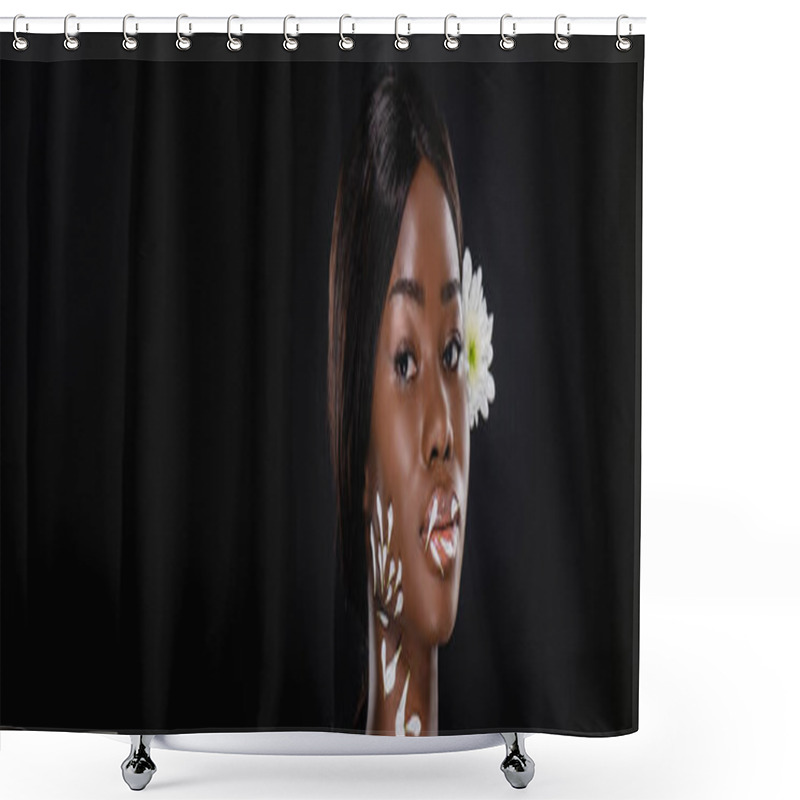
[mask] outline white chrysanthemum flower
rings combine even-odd
[[[480,265],[474,274],[469,248],[465,248],[463,264],[462,297],[464,316],[464,331],[465,335],[464,350],[467,375],[468,399],[468,410],[471,429],[479,422],[479,413],[487,420],[489,413],[489,404],[495,399],[495,385],[493,377],[489,370],[493,357],[492,343],[493,315],[488,314],[482,286],[482,271]]]

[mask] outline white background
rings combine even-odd
[[[647,16],[644,98],[642,500],[640,731],[624,738],[594,739],[534,735],[527,740],[538,771],[526,794],[540,798],[798,798],[800,777],[794,764],[800,748],[800,657],[800,592],[797,579],[800,551],[800,264],[797,235],[800,219],[798,152],[798,4],[751,5],[625,0],[625,5],[571,1],[568,7],[542,3],[503,7],[487,1],[444,4],[435,0],[397,5],[381,0],[347,0],[346,5],[295,0],[291,5],[237,0],[236,6],[201,0],[183,5],[149,0],[134,7],[114,0],[71,2],[31,1],[16,8],[4,3],[2,15],[79,16],[229,16],[396,16],[499,16],[505,12],[525,16]],[[158,771],[146,793],[161,798],[433,798],[507,798],[513,792],[498,769],[505,750],[498,749],[442,755],[326,757],[225,756],[154,750]],[[0,795],[4,798],[101,798],[130,796],[118,770],[128,746],[96,734],[3,732],[0,756]],[[513,609],[523,625],[525,609]]]

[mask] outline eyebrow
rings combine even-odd
[[[420,283],[413,279],[405,278],[399,278],[393,286],[390,292],[389,299],[397,295],[404,295],[415,301],[419,306],[424,306],[424,290]],[[457,279],[452,279],[443,286],[441,292],[441,302],[444,306],[460,293],[460,281]]]

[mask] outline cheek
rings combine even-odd
[[[416,465],[418,458],[420,431],[420,413],[414,402],[409,402],[409,398],[401,398],[398,392],[389,390],[376,395],[377,413],[372,417],[380,422],[373,430],[374,439],[382,477],[386,484],[385,489],[394,495],[398,493]]]
[[[376,383],[374,398],[371,449],[374,455],[379,489],[383,498],[392,498],[397,522],[401,522],[409,534],[418,535],[420,504],[427,500],[423,495],[424,472],[421,468],[420,455],[424,408],[421,396],[413,397],[405,396],[393,386],[389,375],[384,375]],[[465,503],[469,469],[470,445],[466,374],[457,381],[453,381],[448,390],[448,403],[453,434],[454,455],[456,463],[456,480],[462,484],[458,487]]]
[[[401,482],[405,482],[411,471],[418,467],[420,444],[420,416],[410,407],[414,404],[408,403],[406,408],[396,408],[392,422],[388,444],[389,451],[388,456],[391,463],[392,478]]]
[[[408,397],[403,397],[391,383],[390,375],[382,375],[377,377],[374,396],[370,447],[376,484],[375,489],[380,492],[384,505],[391,501],[393,507],[396,533],[404,532],[415,515],[411,513],[414,495],[410,478],[416,474],[420,431],[420,414]],[[391,549],[396,552],[401,536],[397,536],[397,544],[393,540]]]
[[[469,424],[467,408],[467,391],[466,376],[462,376],[451,394],[451,418],[453,429],[455,454],[465,480],[467,480],[469,465],[469,447],[470,441]]]
[[[419,478],[422,425],[424,410],[421,399],[415,402],[410,398],[400,396],[397,391],[384,390],[375,394],[375,412],[373,418],[378,424],[373,425],[373,439],[383,491],[394,497],[397,504],[402,497],[415,496],[415,479]],[[448,395],[455,458],[460,476],[465,484],[468,480],[470,449],[470,437],[467,401],[466,376],[453,383]]]

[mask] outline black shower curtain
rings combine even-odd
[[[339,177],[372,90],[388,72],[425,89],[446,125],[457,182],[463,237],[492,324],[490,367],[495,392],[469,431],[468,513],[463,524],[456,623],[438,649],[438,733],[515,730],[610,736],[638,728],[642,108],[644,37],[620,53],[612,36],[576,36],[562,53],[548,36],[519,36],[515,49],[503,52],[496,36],[464,36],[458,51],[443,49],[441,36],[414,36],[409,51],[397,51],[392,36],[358,35],[352,52],[341,51],[336,35],[304,35],[293,53],[274,35],[249,36],[240,52],[228,51],[224,34],[196,34],[191,50],[180,52],[171,34],[143,35],[137,51],[124,51],[118,34],[85,34],[77,51],[66,51],[59,36],[32,35],[24,53],[0,37],[0,450],[0,728],[137,732],[310,730],[365,731],[370,645],[351,596],[367,596],[367,583],[346,586],[350,574],[375,576],[368,538],[358,541],[356,573],[343,572],[329,418],[330,268]]]

